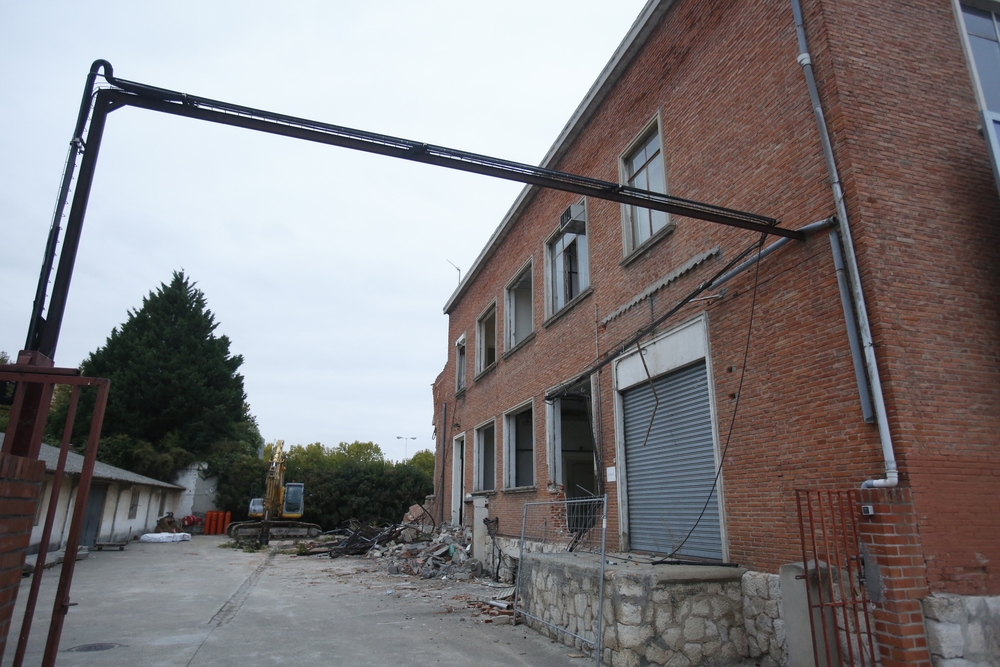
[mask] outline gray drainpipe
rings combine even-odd
[[[793,239],[784,236],[729,271],[715,279],[706,289],[712,290],[720,286],[752,266],[762,259],[785,245]],[[805,225],[796,231],[809,235],[828,228],[836,224],[832,217]]]
[[[851,290],[866,363],[886,470],[884,479],[865,480],[861,488],[872,488],[895,487],[898,483],[898,472],[870,328],[840,179],[837,171],[829,135],[822,109],[806,39],[801,6],[799,0],[791,0],[800,54],[797,59],[805,77],[813,110],[815,115],[831,183],[843,245],[848,280]]]

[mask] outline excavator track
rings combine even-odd
[[[264,544],[268,538],[283,539],[310,538],[319,536],[323,530],[316,524],[294,521],[244,521],[231,523],[228,527],[227,534],[230,538],[256,538]],[[259,539],[263,536],[268,536],[263,540]]]

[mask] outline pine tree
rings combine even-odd
[[[214,316],[207,306],[204,294],[181,272],[174,272],[173,279],[145,297],[141,309],[129,311],[127,322],[113,329],[104,346],[91,353],[80,367],[85,376],[110,378],[111,386],[98,457],[107,462],[162,479],[168,478],[176,469],[192,461],[208,459],[224,443],[242,442],[248,452],[257,448],[260,437],[246,404],[242,375],[238,373],[244,357],[230,354],[230,340],[226,335],[217,336]],[[61,430],[65,413],[58,405],[50,422],[50,436]],[[77,419],[73,442],[85,441],[89,419]],[[90,416],[94,397],[81,397],[81,414]]]

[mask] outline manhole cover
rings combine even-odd
[[[92,652],[109,650],[121,646],[120,644],[114,643],[93,643],[76,646],[68,649],[65,649],[69,652]]]

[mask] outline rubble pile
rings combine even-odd
[[[400,534],[398,539],[373,549],[366,555],[370,558],[384,558],[389,560],[388,570],[389,574],[407,574],[421,577],[426,579],[451,576],[457,579],[468,579],[483,575],[483,564],[478,560],[470,557],[472,535],[470,529],[443,527],[431,540],[429,535],[413,528],[409,527]]]
[[[500,625],[514,622],[515,616],[512,600],[514,589],[511,587],[499,592],[490,600],[476,599],[469,599],[466,604],[471,611],[470,615],[475,619],[485,623],[492,623]],[[521,623],[523,619],[518,619],[516,623]]]
[[[342,556],[363,556],[370,559],[386,559],[389,574],[406,574],[424,578],[453,577],[460,580],[483,576],[484,570],[482,562],[470,557],[472,536],[471,529],[464,527],[453,528],[446,526],[433,533],[425,532],[427,526],[416,524],[397,524],[381,525],[352,523],[349,527],[326,534],[319,540],[297,542],[296,547],[297,554],[303,556],[329,555],[332,559]]]

